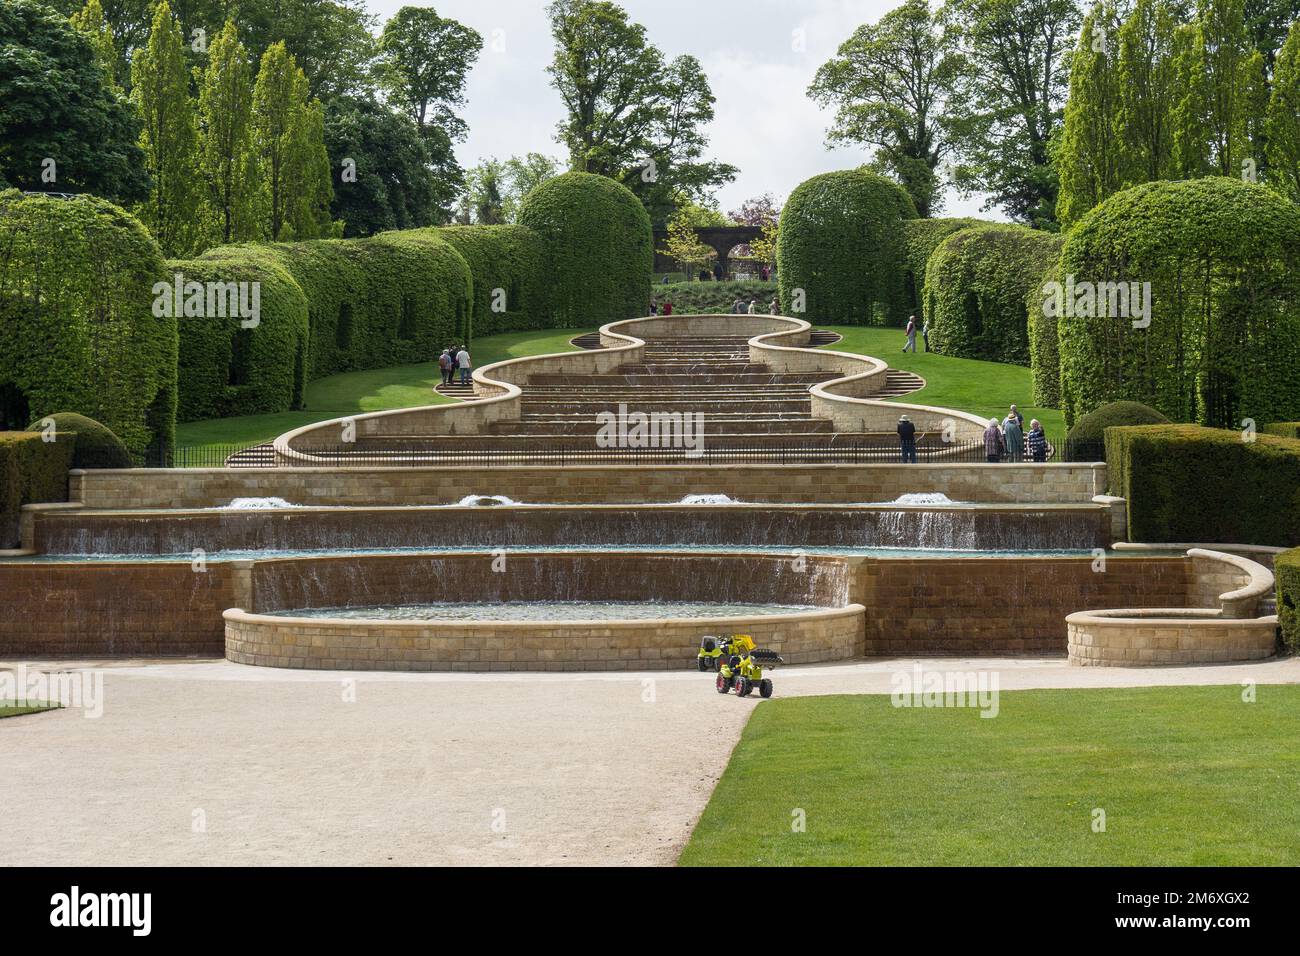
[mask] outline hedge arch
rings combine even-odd
[[[777,274],[781,309],[785,315],[805,315],[817,323],[860,325],[905,325],[910,295],[905,280],[903,221],[917,218],[912,200],[901,186],[882,176],[862,170],[846,170],[814,176],[794,189],[782,211],[777,244]]]
[[[308,360],[308,302],[301,288],[277,262],[273,251],[264,247],[228,247],[210,259],[169,261],[168,269],[174,283],[180,280],[183,296],[186,283],[201,283],[203,290],[191,290],[203,296],[203,314],[179,317],[178,422],[228,416],[272,412],[302,407]],[[238,284],[234,302],[243,293],[242,305],[256,305],[255,317],[230,307],[228,283]],[[213,308],[208,305],[207,290],[213,290]]]
[[[925,287],[924,312],[930,327],[931,348],[945,355],[992,360],[1028,366],[1030,362],[1027,297],[1033,288],[1039,287],[1042,274],[1059,253],[1062,240],[1057,235],[1013,225],[987,225],[956,231],[943,240],[928,259]]]
[[[905,265],[905,279],[911,299],[909,303],[909,310],[919,315],[924,302],[924,287],[928,260],[935,249],[943,240],[958,230],[988,224],[984,221],[971,218],[935,218],[931,219],[910,219],[903,222],[903,234]]]
[[[1091,211],[1068,233],[1057,278],[1076,289],[1077,305],[1066,295],[1058,322],[1063,407],[1068,422],[1106,403],[1123,399],[1144,402],[1174,420],[1237,428],[1246,417],[1262,423],[1300,418],[1300,207],[1262,186],[1222,176],[1187,181],[1147,183],[1116,193]],[[1150,283],[1150,323],[1136,329],[1130,317],[1094,317],[1083,283]]]
[[[473,277],[473,296],[471,322],[472,336],[486,336],[505,332],[541,329],[547,326],[546,299],[542,269],[543,258],[541,241],[537,233],[525,226],[511,225],[443,226],[436,234],[456,249],[466,261]]]
[[[110,202],[84,195],[67,200],[25,195],[10,189],[0,194],[0,389],[14,408],[21,404],[32,419],[63,411],[82,413],[111,428],[136,455],[151,447],[170,448],[175,440],[178,335],[176,319],[154,315],[155,285],[166,278],[164,262],[158,246],[138,220]]]
[[[545,311],[548,326],[557,328],[593,326],[646,314],[653,267],[653,245],[651,221],[644,207],[632,192],[612,179],[587,173],[571,172],[547,180],[530,191],[522,203],[517,221],[537,234],[542,245],[542,268],[549,291]]]

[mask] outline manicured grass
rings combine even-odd
[[[177,445],[181,447],[202,447],[258,444],[301,426],[347,415],[442,403],[452,401],[432,391],[441,378],[436,362],[344,373],[317,380],[307,385],[304,410],[207,420],[177,425]],[[501,334],[474,340],[470,349],[475,366],[480,367],[503,359],[572,350],[568,340],[590,329],[565,329]]]
[[[1050,439],[1063,440],[1066,432],[1061,411],[1032,405],[1032,385],[1030,369],[1009,364],[949,357],[923,351],[923,341],[918,333],[918,351],[915,355],[901,351],[907,341],[903,329],[847,326],[816,326],[839,333],[845,338],[824,348],[869,355],[888,362],[892,367],[914,372],[926,379],[927,385],[924,389],[899,398],[898,401],[934,405],[969,412],[985,418],[1005,418],[1010,404],[1016,403],[1026,420],[1039,419]]]
[[[1300,865],[1300,748],[1293,729],[1300,708],[1300,686],[1257,686],[1257,702],[1243,703],[1240,685],[1217,687],[1043,690],[1001,693],[997,717],[981,718],[977,709],[893,707],[889,695],[837,696],[781,699],[759,703],[680,861],[683,865]],[[1105,832],[1093,832],[1093,808],[1105,810]],[[792,832],[792,812],[806,813],[806,832]],[[718,698],[720,707],[740,704],[732,698]]]
[[[43,712],[54,709],[57,709],[58,705],[39,704],[34,706],[24,705],[20,706],[9,704],[0,704],[0,719],[21,716],[29,714]]]

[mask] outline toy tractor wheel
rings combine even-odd
[[[718,694],[726,694],[730,690],[731,680],[718,673],[715,684]]]
[[[742,676],[737,679],[737,696],[744,697],[748,696],[752,689],[752,683],[749,678]]]
[[[699,672],[706,672],[708,669],[708,665],[705,657],[697,657],[697,664]]]
[[[765,678],[761,680],[759,687],[760,696],[765,699],[771,698],[773,691],[773,685],[770,679]]]

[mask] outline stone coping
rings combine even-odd
[[[882,401],[840,391],[875,393],[883,389],[888,365],[880,359],[838,351],[806,348],[812,325],[804,320],[780,316],[703,314],[633,318],[606,324],[599,331],[603,348],[513,358],[474,369],[472,375],[481,396],[467,401],[351,415],[303,426],[278,437],[273,444],[278,459],[308,465],[316,459],[309,451],[294,445],[308,444],[319,433],[340,433],[345,422],[351,422],[359,435],[380,435],[379,422],[396,425],[395,434],[401,434],[405,422],[419,422],[422,428],[455,435],[458,423],[475,432],[488,421],[518,417],[522,384],[529,375],[550,366],[574,364],[604,372],[642,355],[647,342],[637,332],[651,336],[698,327],[711,334],[753,333],[749,343],[751,358],[782,370],[840,371],[844,374],[812,387],[813,417],[830,417],[840,431],[871,431],[870,425],[902,410],[909,410],[922,418],[917,427],[936,428],[951,420],[957,425],[959,438],[976,439],[987,423],[979,417],[951,409]],[[772,339],[791,339],[799,345],[779,345]]]
[[[1225,606],[1234,602],[1255,601],[1272,593],[1275,586],[1274,575],[1267,568],[1242,556],[1199,548],[1192,548],[1187,551],[1188,558],[1201,558],[1216,561],[1230,565],[1247,576],[1247,582],[1240,587],[1220,594],[1219,599],[1221,605]]]
[[[1270,615],[1248,619],[1223,617],[1218,608],[1185,608],[1146,608],[1100,609],[1074,612],[1066,616],[1066,624],[1087,625],[1102,627],[1128,628],[1135,624],[1144,627],[1159,625],[1174,625],[1182,627],[1192,624],[1198,627],[1236,628],[1243,625],[1256,624],[1276,627],[1277,615]]]

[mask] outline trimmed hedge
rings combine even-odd
[[[244,328],[244,318],[226,307],[226,315],[210,314],[205,302],[204,314],[178,317],[180,341],[178,373],[178,420],[182,422],[221,417],[281,411],[302,406],[307,372],[308,342],[308,302],[301,288],[277,262],[272,247],[224,247],[203,260],[169,261],[168,272],[181,274],[184,282],[215,283],[257,283],[257,324]]]
[[[132,457],[122,440],[103,424],[80,414],[64,412],[50,415],[34,421],[27,427],[27,432],[43,432],[47,419],[53,422],[55,436],[68,436],[71,447],[71,467],[82,469],[106,469],[129,468],[133,465]]]
[[[473,279],[473,295],[469,338],[509,332],[547,328],[546,293],[542,269],[543,257],[542,244],[537,234],[526,226],[514,225],[446,226],[436,230],[436,234],[457,250],[467,263]]]
[[[1101,407],[1080,418],[1066,435],[1070,461],[1097,461],[1104,457],[1105,432],[1107,428],[1121,426],[1169,424],[1169,419],[1154,409],[1136,402],[1116,402]]]
[[[1062,239],[1057,235],[1013,225],[987,225],[958,230],[940,242],[927,262],[923,311],[930,328],[930,349],[946,355],[998,361],[1026,366],[1030,364],[1027,298],[1040,284],[1040,278],[1060,253]]]
[[[650,218],[641,202],[624,186],[606,177],[571,171],[541,183],[527,194],[521,205],[517,221],[537,233],[542,247],[542,273],[548,289],[546,306],[547,326],[555,328],[591,326],[644,315],[653,267],[653,236]]]
[[[39,433],[16,432],[0,432],[0,548],[11,548],[19,545],[19,521],[22,505],[29,503],[67,501],[68,472],[72,464],[74,443],[70,441],[47,441]]]
[[[990,223],[972,218],[935,218],[931,219],[911,219],[903,222],[903,237],[906,274],[905,278],[911,298],[908,308],[919,315],[924,303],[924,290],[927,264],[931,255],[940,243],[950,235],[959,230]]]
[[[1267,188],[1232,178],[1210,177],[1186,181],[1145,183],[1115,194],[1090,211],[1067,235],[1060,262],[1059,281],[1151,284],[1150,326],[1134,329],[1131,318],[1063,314],[1058,319],[1062,395],[1067,423],[1103,404],[1122,399],[1142,401],[1176,420],[1236,428],[1246,417],[1259,421],[1289,421],[1300,417],[1300,208]]]
[[[150,447],[170,447],[174,440],[178,336],[176,320],[153,315],[154,285],[166,276],[159,247],[138,220],[111,203],[86,195],[69,200],[23,195],[13,189],[0,194],[0,348],[0,388],[6,392],[7,418],[39,418],[58,410],[79,411],[109,426],[134,453]]]
[[[1277,593],[1278,618],[1284,645],[1293,653],[1300,653],[1300,547],[1277,555],[1274,560],[1274,571]]]
[[[1296,438],[1300,439],[1300,422],[1276,422],[1261,426],[1259,430],[1265,433],[1290,438]]]
[[[1240,432],[1187,425],[1112,427],[1104,432],[1111,493],[1127,499],[1130,539],[1143,542],[1195,541],[1286,546],[1300,545],[1300,441],[1261,433],[1248,442]]]
[[[781,313],[824,324],[869,325],[905,325],[909,311],[909,291],[905,280],[904,221],[917,218],[911,197],[896,182],[859,168],[817,175],[797,186],[781,211],[777,248],[777,272]],[[801,290],[804,308],[799,309],[796,290]]]
[[[1031,374],[1034,402],[1041,407],[1061,408],[1064,404],[1061,380],[1057,318],[1044,308],[1044,292],[1049,283],[1057,281],[1058,265],[1054,262],[1043,273],[1037,283],[1030,285],[1025,298]]]
[[[758,280],[727,280],[723,281],[685,281],[651,286],[648,296],[659,304],[661,311],[664,302],[672,302],[674,314],[704,314],[731,313],[736,299],[743,299],[747,306],[751,299],[757,299],[759,310],[765,314],[769,312],[771,301],[778,294],[775,283]]]

